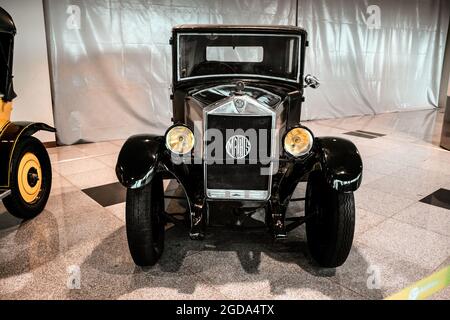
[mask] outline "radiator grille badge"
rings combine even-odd
[[[242,135],[235,135],[231,137],[227,140],[226,147],[226,151],[229,156],[235,159],[241,159],[246,157],[250,152],[251,148],[251,144],[248,138]]]
[[[242,99],[235,99],[234,102],[235,107],[238,112],[241,113],[244,109],[245,105],[245,101]]]

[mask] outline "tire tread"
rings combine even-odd
[[[160,236],[156,244],[153,238],[154,234],[155,223],[161,224],[162,222],[156,219],[159,212],[154,212],[154,206],[153,201],[161,201],[153,196],[160,196],[162,185],[162,181],[159,177],[155,177],[153,181],[147,185],[139,189],[128,189],[126,200],[126,227],[128,244],[130,252],[134,262],[140,266],[151,266],[155,264],[161,256],[164,244],[164,226],[160,225],[156,226]],[[158,250],[154,249],[157,244]]]
[[[323,212],[320,218],[314,217],[306,223],[306,228],[308,244],[309,249],[312,256],[322,267],[333,268],[342,265],[346,260],[350,252],[352,245],[354,233],[355,219],[355,209],[353,192],[340,192],[333,189],[326,183],[322,175],[316,172],[315,174],[311,174],[308,184],[309,196],[314,199],[307,199],[306,214],[313,214],[312,210],[314,206],[319,206]],[[317,192],[319,197],[319,203],[317,200]]]

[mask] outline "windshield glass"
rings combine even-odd
[[[300,36],[296,35],[250,34],[206,34],[179,33],[178,38],[178,80],[185,80],[195,78],[202,78],[218,76],[240,76],[276,78],[295,82],[299,81],[300,65],[299,48]]]

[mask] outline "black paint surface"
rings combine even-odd
[[[450,190],[444,189],[442,188],[420,200],[421,202],[436,206],[450,210]]]

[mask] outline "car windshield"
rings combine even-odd
[[[300,71],[300,52],[299,48],[300,36],[296,35],[252,34],[216,34],[206,33],[202,34],[180,33],[178,37],[178,80],[223,76],[240,76],[277,78],[298,83]]]

